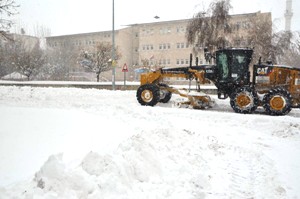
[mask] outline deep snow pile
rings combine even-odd
[[[215,99],[217,104],[213,109],[207,110],[186,109],[173,107],[175,101],[183,99],[174,96],[169,104],[159,104],[154,107],[141,107],[136,100],[134,91],[113,91],[89,89],[78,89],[15,87],[0,87],[0,109],[1,113],[0,144],[0,198],[114,198],[142,199],[165,198],[273,198],[300,198],[300,110],[293,110],[288,116],[272,117],[261,114],[243,115],[233,113],[227,100],[223,101]]]

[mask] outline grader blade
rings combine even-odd
[[[173,93],[177,94],[188,99],[188,100],[182,102],[178,102],[176,105],[176,106],[181,107],[191,107],[195,109],[204,109],[211,108],[213,107],[215,103],[213,99],[211,99],[211,97],[202,92],[190,91],[189,91],[186,89],[177,89],[170,87],[169,86],[168,90]]]
[[[212,98],[204,93],[200,92],[190,92],[187,97],[190,102],[192,107],[195,109],[203,109],[212,108],[214,106],[215,102]]]

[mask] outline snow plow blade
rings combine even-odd
[[[188,99],[187,101],[181,102],[177,102],[176,106],[177,105],[179,107],[187,107],[185,106],[191,107],[195,109],[205,109],[214,107],[215,101],[211,99],[211,97],[202,92],[190,91],[186,89],[177,89],[170,87],[167,88],[168,91],[179,95]]]

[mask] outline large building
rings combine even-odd
[[[128,27],[121,29],[115,31],[115,42],[118,49],[122,56],[117,65],[116,72],[116,79],[119,80],[123,79],[123,76],[121,68],[126,63],[129,67],[128,80],[132,80],[136,77],[135,73],[135,69],[145,67],[153,69],[159,67],[172,67],[185,66],[189,64],[189,54],[193,53],[194,45],[188,45],[186,37],[186,31],[189,20],[185,19],[183,20],[179,20],[128,25]],[[47,46],[51,48],[58,49],[71,48],[78,52],[81,50],[89,49],[101,42],[112,42],[112,31],[105,31],[101,32],[97,32],[80,34],[47,37]],[[263,18],[269,20],[271,23],[271,13],[262,13],[258,12],[248,14],[232,15],[230,21],[233,30],[229,39],[231,44],[235,47],[245,47],[250,46],[250,40],[248,37],[250,30],[254,22],[262,19]],[[203,54],[199,54],[199,63],[204,63],[205,61]],[[80,70],[80,66],[73,66],[75,72]],[[104,74],[109,77],[107,79],[111,76],[111,72]],[[201,53],[202,46],[197,46]]]

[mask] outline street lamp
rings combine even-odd
[[[115,34],[114,19],[114,0],[112,0],[112,90],[115,90],[115,79],[116,71],[115,66],[116,68],[115,63]]]

